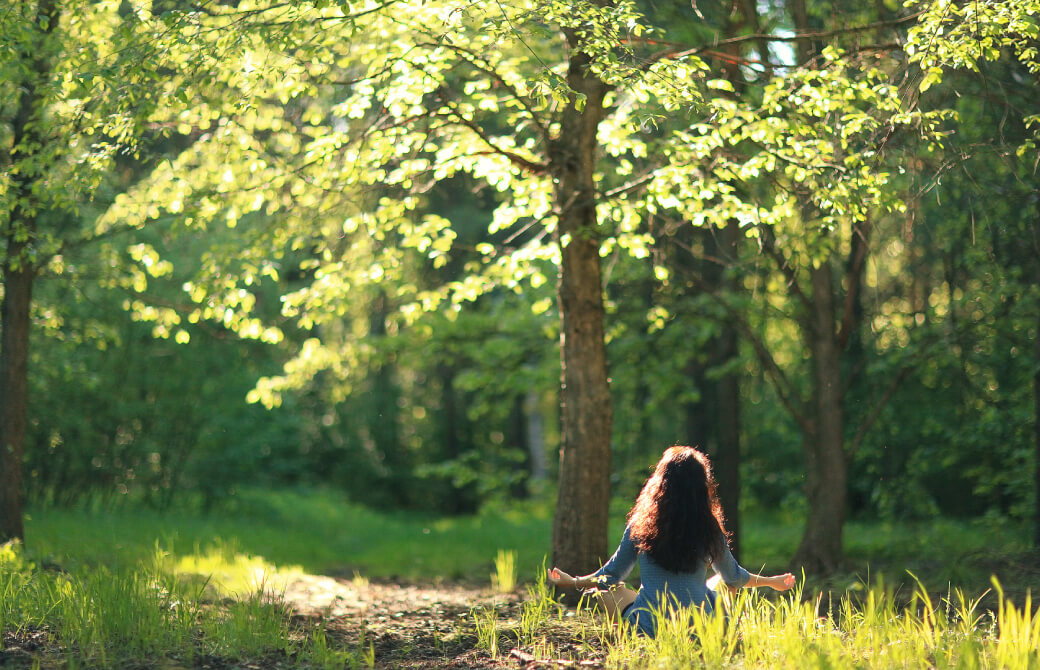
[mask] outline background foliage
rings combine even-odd
[[[491,8],[430,1],[353,7],[325,2],[280,6],[166,3],[99,3],[113,12],[76,15],[139,45],[141,31],[164,29],[175,68],[122,79],[123,92],[150,91],[145,108],[110,111],[118,129],[89,127],[76,138],[136,133],[132,155],[100,147],[87,174],[62,172],[77,185],[48,206],[77,244],[47,233],[34,301],[29,426],[24,459],[29,499],[38,508],[123,499],[160,508],[185,495],[213,505],[246,486],[328,486],[365,505],[463,514],[551,489],[558,443],[559,326],[553,289],[557,266],[540,134],[552,132],[552,114],[565,98],[557,23],[608,26],[589,37],[599,74],[614,85],[611,117],[602,129],[602,246],[614,415],[614,493],[630,501],[663,447],[697,437],[696,408],[719,375],[734,373],[741,379],[742,507],[804,513],[801,427],[770,380],[776,365],[797,395],[811,387],[794,270],[841,262],[855,245],[852,223],[870,220],[874,230],[856,309],[861,325],[846,364],[846,440],[858,444],[850,464],[850,513],[858,519],[928,519],[943,515],[1026,518],[1035,513],[1035,396],[1040,210],[1034,132],[1038,103],[1035,8],[1026,3],[1010,19],[1008,3],[936,3],[918,20],[878,34],[912,44],[890,52],[842,42],[801,68],[782,64],[792,54],[774,43],[774,69],[755,68],[763,53],[736,54],[745,71],[739,92],[709,55],[649,60],[643,32],[665,44],[701,43],[735,13],[718,2],[666,10],[639,3],[508,3]],[[735,289],[706,289],[719,229],[734,219],[745,233],[735,254],[721,269]],[[745,328],[737,356],[721,368],[706,352],[736,316]],[[776,35],[790,27],[783,3],[759,3]],[[89,66],[69,62],[67,86],[88,86]],[[809,3],[811,19],[822,29],[834,3]],[[792,264],[774,265],[765,229]],[[0,138],[8,143],[11,109],[0,105]],[[74,140],[67,127],[55,122],[56,147]],[[953,21],[953,38],[934,41],[939,25]],[[97,87],[84,100],[122,95]],[[82,38],[67,17],[69,46]]]

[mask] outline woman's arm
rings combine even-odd
[[[575,577],[554,567],[548,573],[548,581],[554,585],[564,587],[568,587],[582,589],[587,589],[599,586],[601,582],[601,578],[595,573],[583,576]]]
[[[554,567],[548,572],[548,581],[556,586],[577,588],[581,589],[609,587],[618,585],[630,574],[636,563],[638,553],[630,535],[630,530],[627,526],[617,549],[607,562],[596,572],[584,576],[574,577]]]
[[[714,591],[719,591],[723,586],[732,594],[736,594],[740,587],[749,588],[768,586],[778,591],[785,591],[793,587],[795,583],[795,578],[793,574],[787,573],[780,575],[766,577],[761,575],[749,573],[749,579],[741,586],[732,586],[725,583],[719,573],[707,580],[707,587]]]
[[[778,591],[784,591],[788,590],[794,586],[796,581],[794,575],[790,573],[784,573],[784,574],[772,576],[764,576],[756,574],[751,574],[749,580],[744,585],[745,588],[761,587],[770,587]]]
[[[793,587],[796,579],[792,573],[770,576],[764,576],[751,573],[738,564],[727,545],[718,560],[713,560],[712,565],[718,575],[732,593],[741,587],[750,588],[767,586],[779,591],[785,591]],[[709,587],[714,589],[711,583],[717,580],[709,580]]]

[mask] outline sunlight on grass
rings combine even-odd
[[[795,593],[778,596],[744,589],[731,604],[728,617],[705,617],[697,611],[671,618],[653,641],[557,603],[545,580],[544,552],[549,546],[549,518],[541,511],[526,517],[514,511],[448,519],[367,510],[330,493],[268,492],[241,495],[230,512],[204,513],[188,509],[164,515],[137,508],[117,510],[48,510],[34,515],[27,525],[31,552],[16,544],[0,546],[0,635],[16,641],[31,635],[70,667],[127,667],[146,659],[172,659],[170,667],[193,667],[200,655],[238,659],[279,658],[292,667],[374,667],[376,654],[371,640],[344,642],[340,630],[331,636],[320,626],[295,620],[279,597],[291,580],[321,574],[355,575],[346,579],[355,589],[367,589],[371,580],[422,576],[424,580],[490,574],[494,588],[511,595],[526,582],[526,595],[511,605],[514,595],[496,596],[494,606],[471,610],[465,634],[454,638],[501,660],[513,646],[537,658],[602,661],[607,668],[791,668],[814,667],[904,668],[915,667],[1040,669],[1040,614],[1034,613],[1026,577],[1008,569],[983,599],[989,577],[975,577],[991,563],[951,559],[1018,544],[1024,535],[1018,526],[942,520],[922,525],[860,524],[850,542],[850,556],[879,556],[885,569],[800,583]],[[789,521],[760,519],[747,524],[743,554],[749,567],[776,566],[797,539],[800,527]],[[953,580],[957,574],[970,575],[971,581]],[[924,584],[912,572],[928,574]]]
[[[181,550],[198,546],[205,548],[224,542],[234,544],[238,552],[248,556],[263,556],[266,562],[279,566],[298,566],[309,574],[361,574],[368,578],[457,579],[488,573],[498,549],[515,552],[517,574],[532,574],[550,543],[551,526],[548,508],[519,506],[507,513],[490,512],[468,517],[436,518],[417,513],[374,511],[348,501],[342,493],[322,491],[241,491],[227,504],[228,510],[205,512],[190,507],[164,513],[133,507],[116,510],[51,509],[33,512],[26,524],[27,541],[37,555],[48,556],[57,563],[100,564],[116,560],[133,562],[150,558],[157,540],[164,546]]]
[[[532,602],[524,602],[521,626],[512,632],[501,622],[494,620],[495,639],[513,637],[537,659],[548,661],[556,651],[546,640],[559,638],[559,627],[566,626],[574,639],[594,638],[592,647],[603,651],[606,668],[676,670],[693,667],[746,669],[827,667],[890,668],[996,668],[1014,670],[1032,670],[1040,666],[1040,611],[1033,613],[1030,595],[1020,608],[1005,597],[998,582],[993,581],[1000,605],[995,612],[980,611],[978,602],[957,589],[937,603],[921,584],[908,601],[897,599],[894,590],[883,583],[872,584],[858,594],[847,594],[833,602],[801,592],[801,585],[790,595],[767,597],[754,590],[743,590],[731,602],[726,615],[706,614],[698,608],[663,608],[658,613],[658,634],[653,639],[635,634],[626,627],[586,625],[579,617],[568,624],[551,615],[556,603],[547,591],[528,590]],[[482,643],[490,647],[491,611],[478,613],[476,623]]]
[[[27,542],[35,554],[59,564],[91,565],[148,560],[156,543],[179,550],[231,545],[244,556],[262,556],[265,562],[277,566],[298,566],[308,574],[360,574],[372,579],[465,579],[497,570],[494,560],[498,551],[514,552],[517,577],[534,575],[551,542],[551,504],[534,502],[489,509],[475,516],[441,518],[415,513],[373,511],[348,501],[342,493],[333,491],[244,491],[225,503],[228,509],[202,511],[189,505],[164,514],[139,507],[105,510],[50,509],[33,512],[26,523]],[[987,589],[990,569],[948,558],[990,551],[993,546],[1011,552],[1027,549],[1029,533],[1023,524],[938,519],[912,524],[850,522],[846,536],[848,554],[858,574],[845,575],[840,582],[828,582],[825,588],[843,590],[882,571],[902,579],[907,568],[922,575],[932,590],[951,584]],[[741,562],[752,571],[784,571],[803,529],[799,519],[762,513],[749,518],[742,525]],[[609,539],[615,545],[624,531],[624,513],[612,518]],[[1016,594],[1024,591],[1012,571],[997,576]]]
[[[100,668],[155,667],[193,667],[199,655],[246,662],[256,659],[282,659],[292,668],[374,668],[374,648],[363,640],[355,646],[331,647],[323,631],[303,631],[275,590],[277,586],[300,572],[298,568],[277,568],[262,559],[236,552],[231,545],[217,546],[178,558],[156,546],[152,557],[132,566],[124,562],[63,570],[42,569],[27,557],[20,543],[0,544],[0,653],[6,641],[17,647],[24,638],[33,642],[33,667],[79,667]]]
[[[304,574],[301,566],[277,566],[266,561],[263,557],[244,554],[237,550],[234,544],[219,543],[201,550],[197,546],[190,555],[177,556],[171,552],[163,552],[167,571],[191,583],[200,583],[217,596],[228,597],[244,597],[250,594],[260,592],[277,595],[282,594],[291,580]]]
[[[474,609],[469,615],[477,647],[494,659],[503,657],[507,648],[517,648],[521,656],[548,666],[585,660],[621,670],[707,668],[748,669],[825,667],[890,668],[1007,668],[1011,670],[1029,670],[1040,667],[1040,613],[1031,613],[1029,597],[1021,609],[998,594],[1001,605],[997,613],[979,610],[979,602],[956,590],[937,602],[922,585],[908,600],[883,582],[867,586],[859,593],[843,595],[834,602],[802,592],[802,584],[791,594],[777,596],[744,589],[730,602],[726,615],[706,614],[698,608],[671,608],[660,611],[657,637],[647,638],[589,615],[588,610],[566,615],[542,580],[529,587],[518,618],[507,618],[495,605]]]
[[[516,588],[517,582],[516,552],[500,549],[497,553],[495,561],[495,572],[491,576],[493,588],[500,593],[507,593],[511,592]]]

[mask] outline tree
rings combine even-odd
[[[51,0],[36,2],[18,2],[3,13],[0,32],[6,45],[4,61],[0,65],[8,99],[15,100],[14,110],[4,109],[2,135],[6,149],[0,157],[1,178],[0,203],[0,272],[4,287],[0,327],[0,495],[0,542],[22,538],[23,475],[22,466],[26,428],[27,387],[32,296],[34,280],[59,245],[62,217],[71,215],[76,189],[84,186],[76,180],[92,180],[90,162],[105,162],[113,150],[100,145],[97,156],[91,157],[89,147],[67,152],[62,130],[88,126],[79,139],[84,142],[99,119],[89,115],[97,110],[57,109],[54,119],[49,112],[64,100],[64,87],[81,83],[57,77],[59,58],[79,59],[78,49],[64,50],[59,29],[64,9]]]
[[[876,144],[889,127],[932,126],[928,118],[904,107],[885,72],[833,51],[823,66],[800,69],[774,80],[753,104],[731,98],[732,81],[707,79],[700,47],[665,46],[639,37],[652,24],[627,3],[547,3],[450,11],[438,4],[399,6],[366,17],[363,34],[376,38],[378,47],[359,36],[351,43],[359,60],[343,100],[332,109],[344,129],[322,132],[307,148],[309,165],[351,165],[354,174],[314,180],[380,189],[385,195],[374,209],[363,205],[349,228],[430,252],[436,263],[452,242],[447,222],[417,215],[430,185],[461,172],[503,193],[489,227],[494,232],[512,228],[525,243],[515,247],[479,246],[487,261],[439,290],[399,290],[403,311],[412,314],[473,300],[496,285],[518,290],[524,282],[544,282],[542,260],[552,260],[559,269],[564,430],[560,498],[557,510],[554,557],[580,571],[594,568],[604,552],[609,475],[609,397],[606,385],[600,255],[612,246],[646,258],[653,238],[639,224],[640,218],[673,211],[699,226],[732,221],[759,237],[781,262],[780,274],[791,271],[784,261],[798,257],[807,277],[793,282],[804,298],[798,324],[815,358],[810,397],[804,401],[763,347],[757,351],[805,431],[811,509],[806,546],[819,546],[820,556],[805,557],[809,566],[832,567],[840,557],[847,460],[840,403],[840,319],[826,259],[841,243],[851,247],[852,304],[862,264],[860,240],[873,209],[899,206],[885,189],[887,174],[873,170]],[[335,253],[323,255],[316,269],[323,282],[286,301],[292,317],[307,303],[329,306],[343,300],[345,260]],[[305,357],[310,375],[343,359],[316,341]],[[690,122],[684,111],[702,109],[711,122]],[[781,232],[792,248],[786,260],[775,241]],[[727,93],[701,108],[713,88]],[[283,381],[268,382],[258,392],[275,391]],[[833,119],[844,124],[833,134],[824,131]],[[307,310],[305,320],[328,319]],[[410,215],[423,225],[402,224]],[[767,173],[777,188],[758,178]]]
[[[963,4],[921,1],[913,4],[921,6],[921,18],[910,33],[907,51],[923,71],[922,90],[939,83],[944,77],[946,69],[960,69],[980,73],[986,62],[1002,60],[1009,53],[1034,77],[1040,74],[1040,62],[1035,44],[1040,32],[1036,17],[1040,15],[1040,1],[987,0],[983,2]],[[1034,461],[1035,475],[1034,546],[1040,546],[1040,372],[1034,375],[1035,414],[1034,419]],[[1022,122],[1026,128],[1034,127],[1033,135],[1023,139],[1015,149],[1020,157],[1035,156],[1037,145],[1036,127],[1040,122],[1039,115],[1024,115]],[[1040,275],[1040,215],[1030,234],[1023,241],[1033,249],[1036,276]],[[1040,362],[1040,349],[1035,359]],[[1040,194],[1040,187],[1034,189]]]
[[[603,285],[600,264],[596,181],[599,151],[598,128],[604,114],[605,98],[610,86],[590,70],[594,60],[587,52],[591,25],[564,27],[568,49],[566,83],[570,90],[560,116],[558,133],[547,146],[548,172],[552,179],[557,243],[561,251],[558,295],[561,324],[561,400],[562,434],[560,453],[559,495],[553,526],[552,564],[573,566],[579,571],[592,569],[601,562],[603,549],[608,543],[607,533],[610,492],[612,408],[608,382],[604,333]],[[613,3],[603,2],[595,7],[611,8]]]
[[[282,378],[261,380],[254,398],[275,404],[279,392],[328,370],[351,375],[344,363],[366,348],[352,335],[336,345],[329,322],[345,312],[378,267],[380,280],[403,279],[395,293],[395,328],[421,318],[422,313],[473,301],[497,286],[518,291],[521,283],[544,284],[545,260],[559,268],[558,294],[561,324],[563,451],[554,554],[574,569],[592,569],[605,555],[609,491],[611,405],[607,383],[600,256],[604,240],[615,237],[645,251],[645,236],[614,230],[604,211],[617,210],[624,188],[613,198],[603,195],[603,183],[617,181],[616,171],[603,165],[601,133],[610,95],[631,95],[629,80],[656,97],[665,97],[638,75],[644,70],[659,78],[673,99],[693,100],[696,86],[684,80],[693,69],[679,58],[641,65],[623,50],[618,58],[618,25],[641,31],[640,19],[629,4],[545,2],[457,10],[443,3],[401,3],[367,15],[362,28],[343,41],[330,25],[307,56],[328,65],[291,95],[306,119],[330,121],[318,130],[296,128],[313,139],[302,144],[297,134],[281,143],[299,150],[287,152],[250,129],[228,128],[223,162],[245,160],[237,146],[251,146],[255,156],[280,155],[245,189],[263,203],[278,198],[273,182],[294,190],[297,206],[277,226],[299,249],[314,243],[319,252],[309,270],[318,281],[285,298],[285,314],[316,334]],[[492,234],[512,227],[518,247],[477,246],[484,259],[462,277],[432,289],[410,281],[401,258],[416,250],[435,265],[445,263],[455,235],[443,218],[428,213],[426,202],[434,184],[461,173],[505,192],[488,228]],[[350,242],[365,235],[383,242],[374,257],[351,254],[307,232],[298,213],[300,196],[313,194],[322,205],[322,221],[329,217],[332,184],[351,194],[374,190],[378,195],[341,203],[348,222],[334,224]],[[239,287],[198,281],[196,300],[202,304]],[[302,57],[292,45],[275,44],[269,60],[299,61]],[[319,97],[334,89],[342,98],[322,109]],[[640,122],[614,114],[627,134]],[[243,201],[236,204],[237,215],[258,209]],[[277,81],[283,72],[273,67],[261,75]],[[220,176],[198,157],[199,169]]]
[[[744,263],[772,262],[768,301],[747,314],[735,303],[726,308],[738,323],[782,403],[801,430],[804,442],[808,520],[796,561],[810,570],[831,571],[841,563],[848,461],[877,414],[868,414],[850,440],[843,420],[847,375],[858,367],[843,364],[842,353],[853,341],[859,318],[855,310],[868,245],[878,217],[903,207],[884,166],[885,134],[905,130],[935,138],[937,118],[908,109],[886,73],[869,59],[830,49],[821,63],[798,68],[771,80],[755,104],[718,105],[722,112],[708,123],[694,125],[673,147],[672,165],[689,165],[648,186],[659,207],[666,202],[694,222],[735,219],[758,242],[764,254]],[[801,355],[784,353],[787,364],[780,363],[783,346],[798,346],[777,336],[777,332],[796,333],[801,351],[809,352],[809,367],[800,370]],[[792,325],[779,332],[770,303],[777,304]],[[875,399],[883,404],[892,394],[887,391]]]
[[[6,103],[0,107],[0,134],[4,148],[0,158],[0,271],[4,283],[0,369],[0,541],[22,537],[23,484],[22,480],[34,282],[45,273],[72,278],[73,269],[62,262],[63,252],[96,244],[98,267],[126,270],[118,281],[132,293],[141,293],[150,277],[162,276],[170,270],[148,244],[135,244],[131,234],[155,218],[160,210],[154,200],[169,195],[169,190],[151,194],[141,216],[120,217],[127,212],[127,195],[104,202],[111,190],[139,188],[138,181],[154,167],[141,160],[140,147],[168,137],[193,96],[207,96],[228,108],[235,105],[210,85],[232,56],[248,51],[241,45],[257,26],[267,31],[289,12],[304,25],[313,6],[305,3],[226,12],[224,25],[235,25],[240,31],[209,32],[202,29],[210,14],[207,8],[184,4],[152,2],[100,3],[87,1],[17,0],[0,15],[0,40],[5,45],[0,63],[0,82]],[[157,324],[156,334],[169,336],[177,320]],[[168,149],[192,143],[191,128]],[[175,209],[172,199],[163,204]]]

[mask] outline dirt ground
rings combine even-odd
[[[289,584],[282,596],[304,622],[324,618],[327,636],[352,649],[373,649],[376,668],[430,670],[444,668],[460,669],[507,668],[595,668],[603,666],[594,655],[583,654],[561,625],[558,639],[549,640],[558,652],[555,659],[534,657],[531,649],[516,648],[505,633],[497,658],[479,647],[471,612],[475,609],[495,608],[501,629],[518,626],[522,599],[520,593],[498,594],[489,589],[457,583],[412,584],[310,576],[305,576]]]
[[[305,635],[322,625],[331,648],[351,650],[355,657],[346,667],[369,668],[368,652],[374,656],[374,667],[381,670],[488,669],[521,668],[525,670],[603,667],[599,660],[576,644],[563,622],[551,636],[556,658],[536,658],[530,649],[516,649],[516,635],[510,644],[507,629],[518,628],[522,598],[519,593],[496,594],[487,587],[454,583],[415,584],[309,575],[300,575],[281,585],[276,595],[291,609],[294,634]],[[45,631],[26,626],[0,637],[0,667],[4,670],[54,669],[73,667]],[[279,670],[299,667],[301,660],[277,651],[264,658],[244,660],[195,653],[190,659],[138,659],[127,670]],[[495,608],[503,640],[496,658],[479,646],[472,611]]]
[[[526,645],[516,649],[522,602],[526,596],[521,591],[499,595],[486,585],[436,581],[429,584],[300,574],[281,585],[276,595],[291,609],[294,627],[301,635],[321,625],[334,648],[373,653],[375,668],[413,670],[457,669],[463,670],[519,668],[523,670],[603,668],[601,650],[579,643],[578,624],[585,615],[566,610],[560,620],[555,619],[539,635],[541,650]],[[61,653],[43,631],[23,626],[17,633],[7,632],[0,641],[0,669],[66,668]],[[977,557],[965,559],[966,563],[1001,576],[1010,599],[1022,606],[1028,590],[1040,576],[1040,553],[1030,552],[1010,557]],[[242,660],[196,655],[182,666],[174,659],[143,661],[133,669],[194,670],[276,670],[299,667],[299,660],[279,653],[263,659]],[[501,636],[496,658],[479,645],[473,611],[486,612],[494,608]],[[992,592],[981,604],[986,610],[996,605]],[[353,667],[368,667],[368,660],[358,656]],[[936,603],[946,594],[934,593]],[[914,592],[912,584],[905,593]]]

